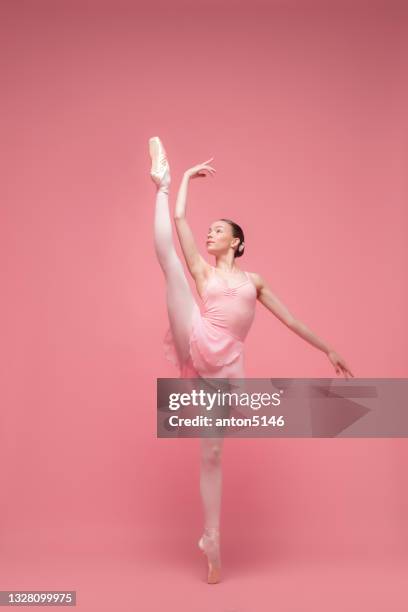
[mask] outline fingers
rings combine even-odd
[[[335,367],[336,374],[343,374],[346,379],[353,377],[354,379],[354,375],[349,368],[341,363],[338,363]]]
[[[354,377],[354,375],[351,371],[350,369],[346,364],[345,368],[346,366],[347,370],[352,377]]]
[[[354,374],[346,367],[342,367],[343,372],[346,378],[354,377]]]
[[[345,376],[347,378],[346,370],[345,369],[341,363],[338,364],[339,370],[339,372]]]
[[[342,362],[340,365],[340,366],[345,374],[347,374],[352,377],[354,377],[354,374],[353,374],[348,366],[345,362]]]
[[[211,170],[215,172],[216,172],[215,168],[209,165],[209,161],[210,162],[215,158],[213,157],[212,157],[198,165],[198,166],[201,170],[201,167]]]
[[[215,174],[216,170],[210,167],[205,167],[205,166],[201,168],[200,167],[201,173],[199,171],[199,175],[202,176],[207,176],[204,174],[202,174],[202,172],[207,171],[212,177]]]

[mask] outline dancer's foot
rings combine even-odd
[[[203,536],[200,539],[198,543],[199,548],[206,554],[208,563],[208,573],[207,582],[210,584],[214,584],[220,582],[221,562],[219,544],[219,529],[214,527],[205,528]]]
[[[159,137],[156,136],[149,139],[149,152],[151,159],[151,167],[150,174],[152,179],[159,188],[168,193],[168,189],[171,181],[169,164],[164,147]]]

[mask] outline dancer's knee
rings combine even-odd
[[[220,446],[215,444],[210,444],[203,448],[202,453],[202,463],[207,467],[212,467],[219,466],[221,462],[221,458],[222,450]]]

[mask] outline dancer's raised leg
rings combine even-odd
[[[173,240],[173,234],[170,216],[168,199],[171,180],[169,166],[166,158],[167,165],[160,182],[156,183],[157,187],[154,220],[154,241],[156,254],[166,280],[166,296],[168,316],[176,350],[181,365],[189,358],[189,339],[191,330],[193,309],[196,303],[185,274],[181,261],[177,254]]]
[[[196,303],[185,275],[183,267],[175,249],[169,210],[168,198],[171,179],[168,162],[160,141],[156,144],[160,153],[156,155],[156,170],[156,177],[151,176],[157,185],[154,225],[154,241],[156,254],[166,280],[166,293],[168,314],[171,330],[181,365],[189,358],[189,340],[191,331],[193,311]],[[203,503],[205,520],[205,530],[199,544],[201,549],[206,553],[209,565],[208,582],[214,583],[219,581],[220,562],[219,545],[219,524],[222,480],[221,463],[222,438],[207,438],[201,440],[201,460],[200,489]]]

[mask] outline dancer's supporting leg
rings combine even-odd
[[[221,458],[223,446],[223,438],[201,438],[201,456],[200,489],[204,511],[204,532],[199,542],[199,546],[207,555],[209,567],[208,578],[208,582],[215,583],[219,581],[220,577],[221,558],[220,555],[220,517],[222,490],[222,471]]]
[[[163,271],[166,281],[166,296],[169,321],[177,353],[181,364],[185,362],[189,355],[189,340],[192,322],[192,316],[195,300],[185,275],[183,267],[174,246],[172,228],[169,211],[168,197],[170,182],[170,175],[168,169],[157,189],[154,222],[154,237],[155,249],[159,263]]]
[[[200,489],[204,511],[204,524],[205,528],[219,528],[220,522],[221,499],[222,489],[222,460],[223,438],[201,438],[201,454]]]

